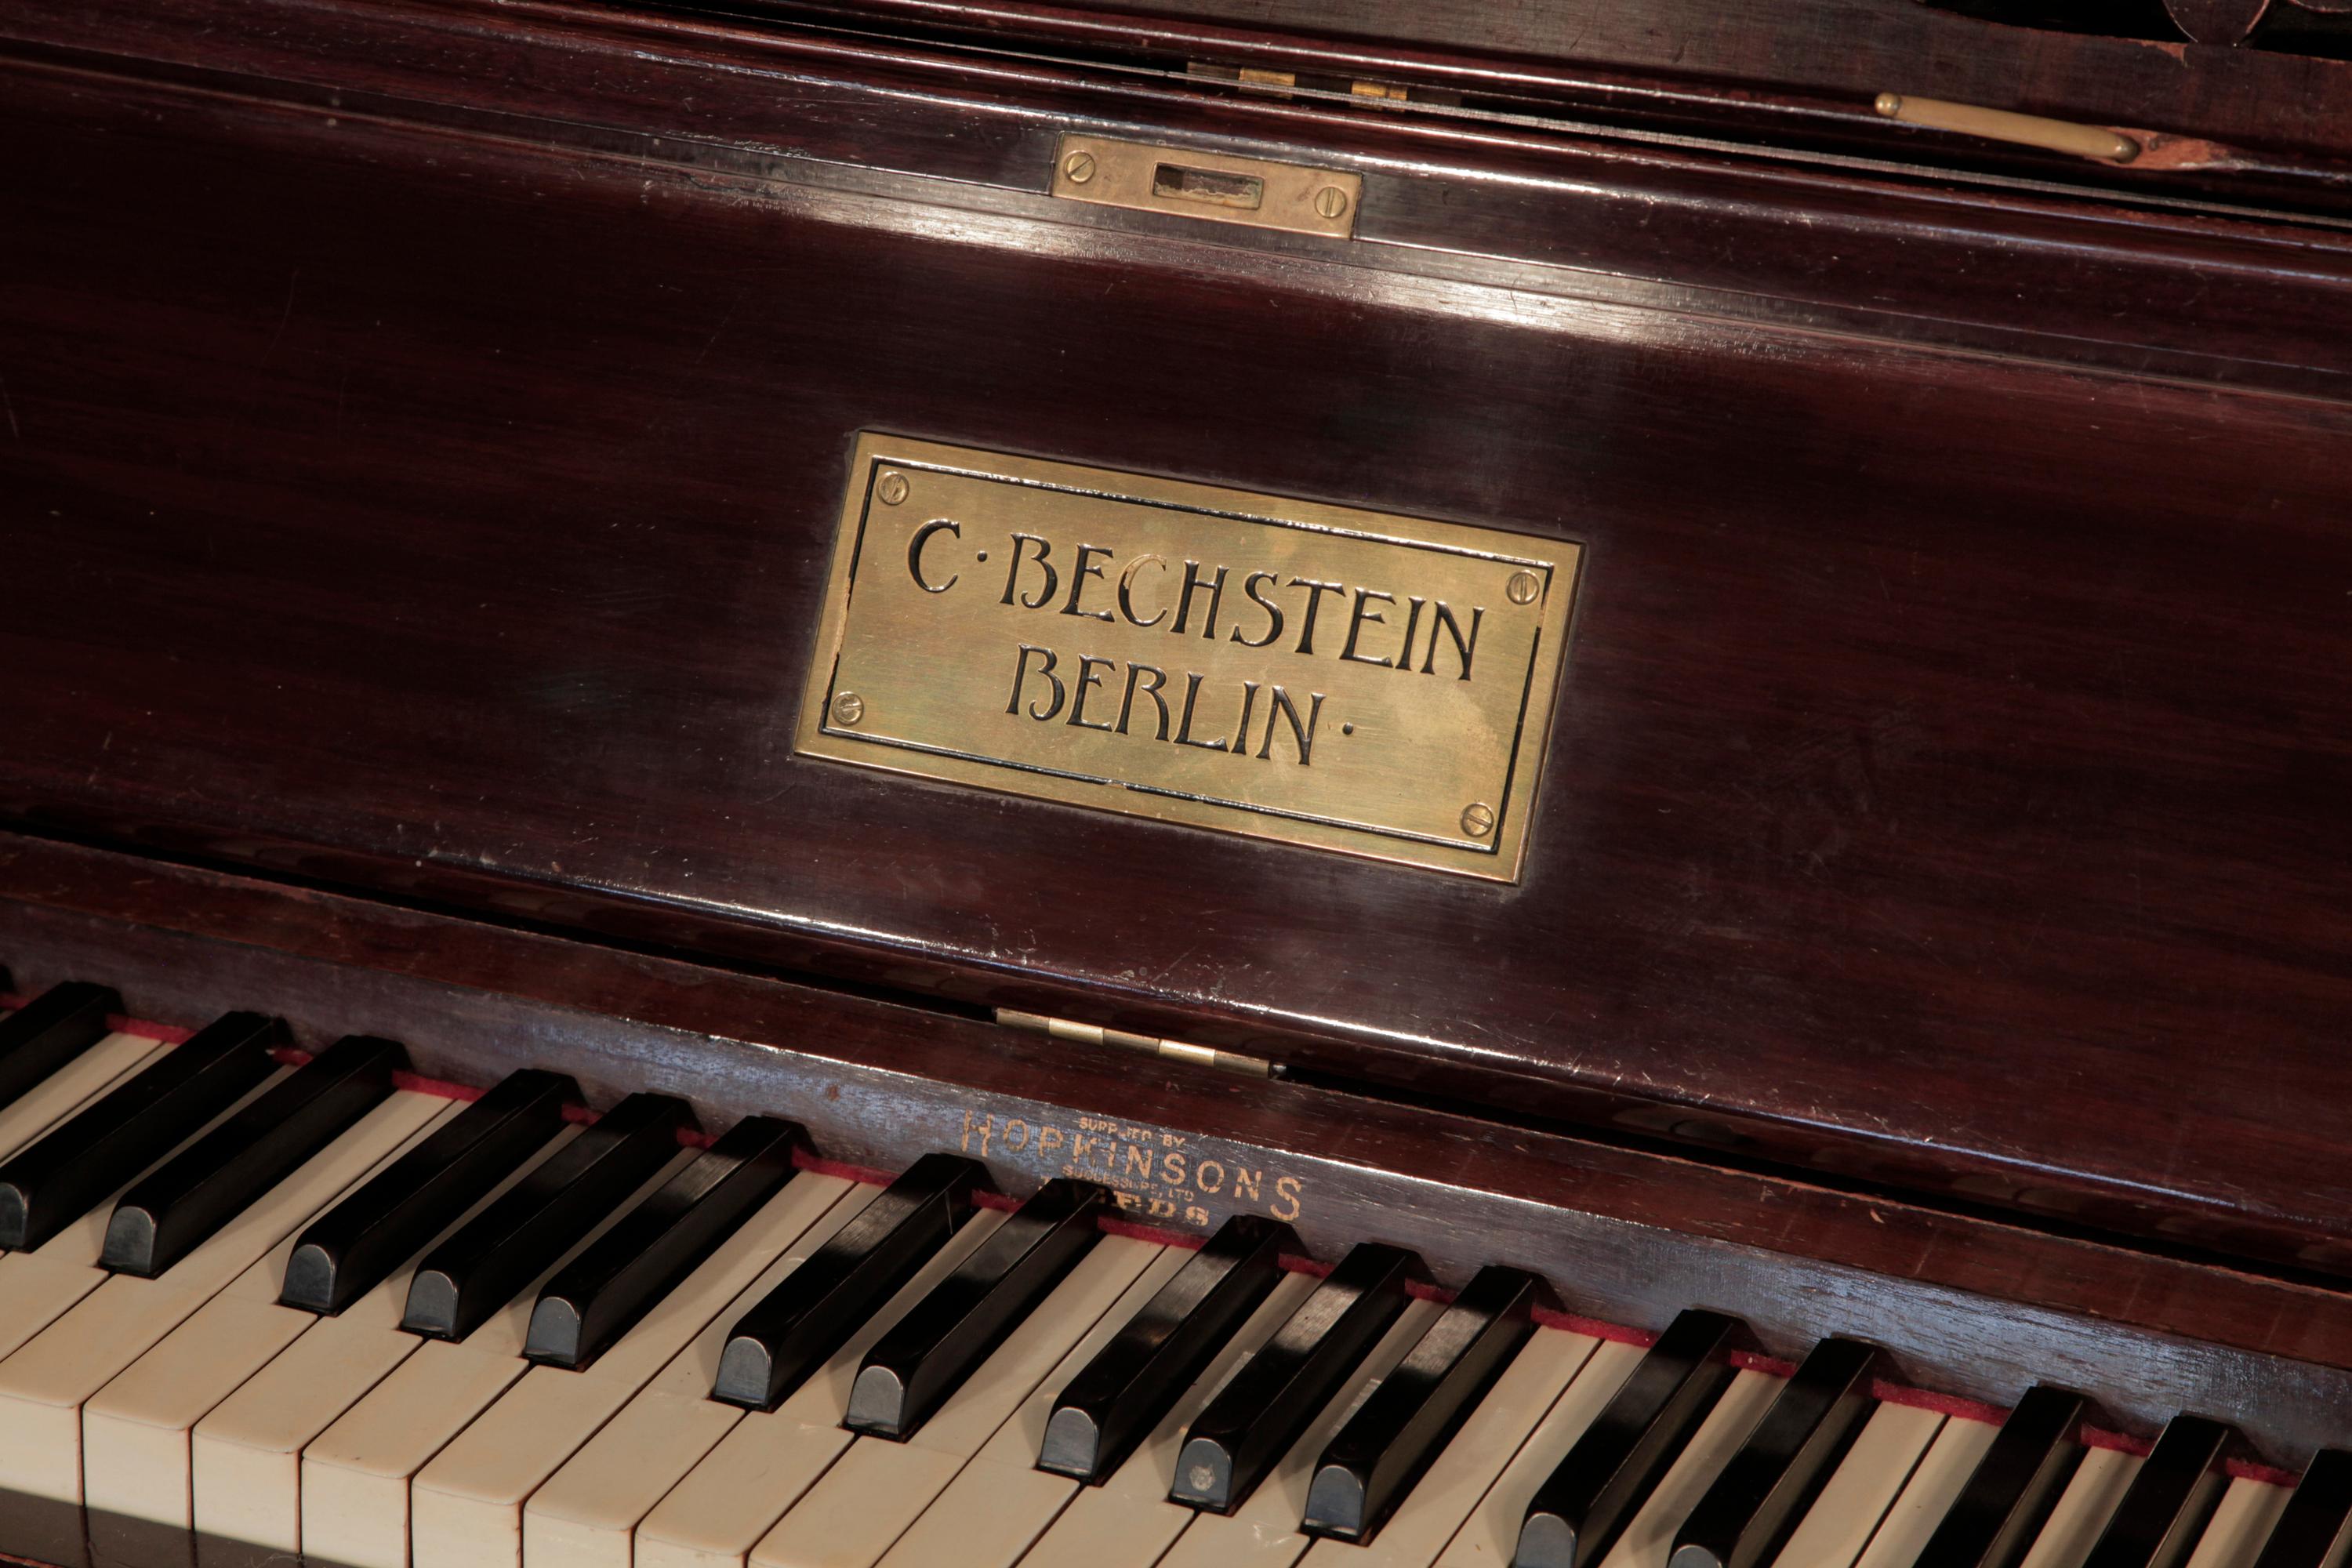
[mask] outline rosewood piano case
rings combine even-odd
[[[393,1034],[448,1077],[558,1065],[600,1099],[647,1084],[692,1095],[710,1124],[782,1109],[833,1158],[892,1169],[926,1147],[966,1147],[1017,1191],[1059,1171],[1081,1134],[1163,1156],[1129,1184],[1147,1218],[1194,1230],[1256,1201],[1317,1244],[1391,1236],[1457,1279],[1498,1251],[1551,1274],[1588,1313],[1654,1327],[1680,1305],[1738,1301],[1781,1353],[1832,1330],[1880,1340],[1922,1384],[1990,1403],[2071,1366],[2129,1421],[2268,1411],[2267,1457],[2296,1464],[2352,1409],[2345,800],[2352,790],[2352,239],[2314,212],[2224,213],[2198,183],[2063,189],[2002,153],[1949,171],[1437,113],[1087,64],[1119,37],[1245,64],[1327,55],[1584,105],[1651,58],[1464,40],[1454,10],[1382,50],[1290,20],[845,5],[743,18],[433,0],[19,0],[0,21],[9,234],[0,248],[0,549],[10,590],[0,623],[0,952],[22,992],[69,976],[118,983],[134,1013],[186,1025],[229,1005],[285,1011],[301,1037]],[[805,759],[791,744],[851,448],[866,430],[1575,541],[1586,563],[1522,876],[1505,885]],[[1359,172],[1361,220],[1347,242],[1076,205],[1050,195],[1056,139],[1071,130]],[[1003,1007],[1262,1056],[1284,1079],[1211,1076],[999,1028]],[[2259,92],[2203,77],[2189,129],[2294,161]],[[2070,59],[2101,122],[2152,123],[2157,89],[2086,43]],[[2226,68],[2344,101],[2347,66],[2284,59]],[[1787,114],[1852,84],[1815,74],[1741,112]],[[2314,133],[2303,191],[2340,149]]]

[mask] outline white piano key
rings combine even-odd
[[[1507,1568],[1515,1552],[1520,1526],[1538,1490],[1638,1365],[1645,1351],[1639,1345],[1612,1342],[1599,1344],[1436,1559],[1440,1568]]]
[[[765,1568],[870,1568],[1139,1275],[1167,1250],[1150,1242],[1105,1236],[1088,1252],[906,1443],[861,1436],[754,1548],[750,1561]]]
[[[520,1353],[530,1302],[526,1300],[493,1318],[464,1343],[427,1342],[419,1347],[304,1450],[300,1468],[301,1540],[305,1555],[355,1568],[406,1568],[410,1561],[410,1479],[530,1368]],[[497,1331],[512,1324],[511,1336]]]
[[[529,1499],[523,1516],[524,1561],[583,1568],[632,1568],[635,1527],[740,1419],[746,1412],[709,1397],[722,1351],[735,1323],[881,1193],[879,1185],[855,1185],[706,1326],[691,1343]]]
[[[1405,1355],[1443,1310],[1437,1302],[1419,1299],[1409,1303],[1332,1403],[1297,1439],[1246,1500],[1231,1515],[1197,1513],[1161,1561],[1165,1568],[1288,1568],[1304,1555],[1311,1541],[1297,1531],[1316,1463],[1325,1447],[1391,1368]]]
[[[1601,1568],[1666,1568],[1675,1532],[1739,1448],[1784,1384],[1783,1379],[1753,1371],[1738,1372],[1675,1461],[1666,1469],[1648,1500],[1636,1511]]]
[[[1006,1217],[1003,1210],[981,1209],[827,1363],[772,1412],[748,1412],[641,1522],[635,1537],[635,1568],[742,1568],[753,1546],[849,1447],[853,1436],[841,1426],[858,1366],[873,1343],[994,1231]]]
[[[0,1109],[0,1161],[13,1156],[79,1110],[172,1048],[159,1039],[117,1032],[110,1034],[71,1059],[16,1100]]]
[[[1939,1412],[1903,1405],[1881,1405],[1866,1421],[1841,1462],[1775,1560],[1776,1568],[1851,1568],[1875,1533],[1946,1421]]]
[[[1250,1357],[1269,1340],[1309,1296],[1319,1280],[1313,1275],[1287,1274],[1155,1430],[1100,1487],[1080,1488],[1019,1562],[1024,1568],[1150,1568],[1195,1516],[1195,1510],[1168,1500],[1172,1468],[1191,1423]]]
[[[1538,1328],[1371,1542],[1362,1547],[1338,1540],[1318,1540],[1305,1558],[1307,1568],[1428,1568],[1522,1447],[1539,1421],[1598,1349],[1599,1342],[1586,1335]]]
[[[2087,1452],[2032,1546],[2021,1560],[2020,1568],[2081,1568],[2142,1464],[2141,1458],[2111,1449],[2092,1449]]]
[[[239,1568],[258,1554],[294,1554],[302,1546],[301,1449],[404,1363],[424,1342],[395,1328],[376,1324],[343,1324],[340,1319],[320,1321],[197,1425],[191,1440],[193,1506],[200,1562],[206,1568]],[[230,1552],[220,1542],[244,1542],[255,1552]],[[394,1276],[404,1294],[408,1271]]]
[[[520,1354],[538,1290],[572,1257],[692,1158],[684,1149],[533,1282],[462,1342],[425,1341],[302,1448],[299,1473],[301,1538],[305,1557],[350,1568],[410,1568],[411,1479],[532,1367]]]
[[[82,1419],[84,1489],[94,1550],[101,1559],[131,1567],[152,1557],[154,1531],[121,1529],[118,1521],[130,1521],[185,1531],[194,1527],[190,1462],[191,1434],[195,1424],[317,1321],[311,1313],[277,1305],[276,1299],[300,1228],[299,1223],[263,1256],[85,1403]],[[457,1111],[457,1102],[437,1099],[424,1123],[352,1182],[317,1205],[312,1214],[323,1212]]]
[[[112,1277],[97,1265],[111,1205],[111,1199],[35,1250],[0,1255],[0,1359],[11,1354]]]
[[[300,1335],[303,1313],[225,1293],[203,1306],[136,1365],[112,1382],[84,1407],[82,1472],[93,1547],[109,1562],[142,1564],[150,1555],[140,1546],[152,1532],[117,1527],[121,1521],[185,1531],[194,1527],[189,1457],[189,1431],[226,1384],[231,1389]]]
[[[1153,1259],[911,1524],[881,1559],[883,1568],[1009,1568],[1078,1489],[1078,1483],[1034,1466],[1057,1395],[1193,1255],[1187,1249],[1170,1247]]]
[[[441,1097],[397,1091],[189,1254],[154,1279],[111,1276],[0,1363],[0,1488],[36,1499],[79,1504],[82,1498],[80,1425],[82,1404],[236,1278],[238,1274],[447,1105]]]
[[[1911,1568],[2000,1431],[1997,1424],[1954,1417],[1944,1424],[1859,1558],[1855,1568]]]
[[[583,1372],[549,1365],[532,1368],[417,1473],[411,1488],[412,1548],[415,1560],[443,1568],[519,1568],[522,1561],[522,1509],[529,1497],[854,1185],[841,1178],[802,1173],[791,1180]]]
[[[432,1243],[383,1281],[333,1317],[312,1317],[302,1335],[197,1423],[189,1441],[194,1514],[201,1568],[246,1568],[300,1551],[300,1458],[302,1449],[394,1369],[424,1342],[397,1329],[415,1264]],[[445,1235],[486,1206],[580,1131],[566,1127],[541,1151],[463,1213],[451,1217]]]
[[[2231,1482],[2183,1568],[2252,1568],[2292,1495],[2289,1489],[2250,1479],[2234,1479]]]

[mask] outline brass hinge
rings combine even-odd
[[[994,1016],[1000,1026],[1046,1035],[1056,1039],[1126,1050],[1244,1076],[1264,1079],[1280,1076],[1276,1065],[1265,1058],[1168,1039],[1107,1028],[1100,1026],[998,1008]]]
[[[1340,92],[1359,99],[1458,104],[1459,93],[1341,76],[1300,75],[1297,72],[1194,61],[1186,63],[1186,75],[1197,79],[1225,81],[1248,89],[1286,96],[1302,88],[1319,92]]]

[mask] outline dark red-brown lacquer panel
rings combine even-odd
[[[26,66],[7,81],[9,241],[0,251],[0,522],[5,553],[0,804],[22,816],[250,859],[297,854],[313,874],[882,982],[1232,1042],[1401,1089],[1638,1128],[2335,1268],[2352,1230],[2340,1030],[2352,1007],[2343,819],[2352,773],[2352,418],[2334,402],[2066,369],[2029,358],[1871,341],[1869,290],[1780,328],[1690,312],[1669,286],[1603,303],[1566,272],[1048,211],[1044,197],[866,177],[912,101],[844,90],[807,136],[832,162],[758,174],[633,137],[594,153],[522,122],[433,130],[374,104],[282,107]],[[851,438],[868,428],[1579,539],[1590,553],[1525,879],[1508,888],[795,760],[788,748]],[[2030,296],[2096,259],[2083,245],[1987,243],[1960,255]],[[1711,269],[1825,241],[1726,203]],[[2261,322],[2261,269],[2198,271],[2216,333]],[[1581,196],[1568,182],[1525,197],[1531,217],[1572,231]],[[593,72],[597,56],[548,51],[545,76]],[[2173,310],[2147,331],[2193,340],[2202,317]],[[2081,332],[2129,340],[2128,300]]]

